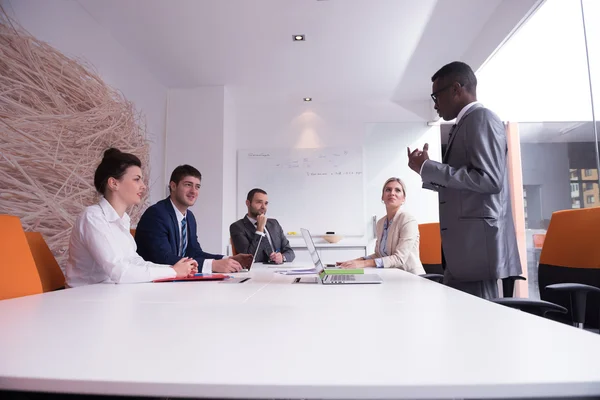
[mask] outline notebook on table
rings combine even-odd
[[[157,283],[166,282],[174,282],[197,281],[217,281],[227,279],[229,278],[229,275],[219,274],[208,274],[198,273],[190,277],[180,278],[175,277],[173,278],[164,278],[151,281]]]

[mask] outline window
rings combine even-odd
[[[586,197],[586,203],[591,204],[593,204],[595,201],[594,195],[589,195],[587,196]]]
[[[600,71],[600,36],[587,33],[596,42],[588,44],[590,64],[586,62],[586,47],[583,41],[582,15],[584,11],[589,22],[586,26],[596,28],[600,15],[600,0],[567,1],[561,0],[545,0],[526,21],[493,55],[477,73],[479,99],[488,107],[508,121],[530,121],[517,123],[522,165],[522,186],[539,186],[539,191],[527,191],[526,218],[527,267],[529,274],[529,298],[538,298],[537,271],[539,260],[532,245],[531,236],[545,229],[553,211],[575,208],[600,207],[600,190],[598,186],[600,167],[597,162],[595,140],[590,98],[590,82],[585,72],[597,78]],[[547,86],[545,82],[549,82],[563,70],[582,72],[570,74],[568,86]],[[596,105],[599,101],[600,86],[594,89]],[[592,79],[592,85],[600,84],[600,79]],[[561,29],[556,29],[556,21],[561,23]],[[511,123],[508,127],[509,134],[514,127]],[[586,10],[581,7],[581,2],[586,2]],[[517,90],[521,96],[513,95]]]

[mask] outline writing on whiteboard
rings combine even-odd
[[[248,153],[248,157],[251,158],[269,158],[272,156],[268,153],[254,153],[250,152],[252,153]]]
[[[331,149],[310,149],[312,154],[292,158],[277,153],[255,151],[247,152],[246,156],[248,160],[255,160],[261,162],[264,167],[273,170],[300,170],[311,171],[307,176],[352,175],[357,175],[361,172],[348,170],[348,167],[356,164],[356,154],[351,154],[350,150],[339,150],[332,152]]]
[[[269,193],[269,214],[277,216],[278,221],[285,231],[298,231],[303,227],[315,232],[338,231],[350,236],[355,235],[362,236],[365,230],[364,205],[364,194],[363,148],[345,146],[326,148],[251,148],[238,150],[237,177],[237,212],[241,217],[247,213],[245,202],[248,191],[254,188],[261,188]],[[343,202],[336,202],[335,211],[322,205],[330,203],[332,198],[343,198]],[[302,212],[298,210],[310,210],[310,212]]]
[[[347,171],[343,172],[341,171],[338,171],[334,172],[306,172],[306,176],[341,176],[358,175],[362,175],[362,171]]]

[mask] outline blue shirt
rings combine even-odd
[[[384,256],[389,256],[386,246],[387,246],[388,230],[394,220],[385,219],[382,235],[380,242],[379,251]],[[383,258],[375,258],[376,268],[384,268]],[[366,260],[370,257],[365,257]]]

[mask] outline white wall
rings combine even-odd
[[[237,164],[236,159],[236,141],[237,137],[236,132],[237,128],[236,119],[236,107],[231,93],[225,88],[224,97],[224,117],[223,140],[223,203],[222,238],[222,244],[229,245],[229,226],[239,218],[236,215],[236,168]]]
[[[304,148],[345,145],[349,146],[362,145],[365,133],[365,124],[369,122],[393,122],[424,121],[418,116],[391,102],[372,104],[358,99],[354,102],[342,103],[322,103],[317,100],[306,103],[299,99],[295,102],[289,101],[283,101],[279,103],[266,103],[262,104],[253,102],[251,98],[236,99],[237,117],[237,148],[275,147],[295,147]]]
[[[66,55],[75,58],[80,58],[93,65],[105,82],[123,93],[146,117],[148,135],[152,143],[150,155],[150,202],[154,203],[163,197],[164,173],[164,151],[166,87],[159,83],[155,77],[122,46],[75,1],[69,0],[0,0],[5,10],[29,32],[39,39],[47,42]]]
[[[198,200],[191,209],[197,219],[199,242],[204,250],[211,253],[224,254],[228,238],[228,229],[225,233],[224,227],[233,221],[224,220],[224,195],[232,190],[225,182],[225,171],[230,178],[232,167],[224,163],[225,154],[224,141],[232,148],[232,127],[234,123],[229,107],[227,111],[227,123],[225,116],[225,90],[223,86],[209,86],[190,89],[170,89],[168,94],[166,155],[167,179],[175,167],[182,164],[188,164],[197,168],[202,174],[201,188]],[[235,180],[231,185],[235,188]],[[232,215],[230,209],[227,215]],[[228,154],[232,152],[229,147]]]
[[[366,191],[367,195],[366,202],[367,218],[376,215],[378,219],[385,215],[385,207],[381,202],[381,197],[383,184],[389,177],[398,177],[406,184],[406,200],[404,209],[415,217],[419,223],[437,222],[439,218],[439,206],[437,193],[429,190],[422,189],[422,181],[419,175],[408,167],[408,157],[406,149],[422,148],[424,143],[429,143],[429,155],[431,159],[441,161],[440,126],[429,126],[425,123],[380,123],[368,124],[366,128],[365,147],[366,174],[367,182]]]
[[[382,112],[376,112],[370,105],[312,104],[301,104],[294,106],[287,103],[267,105],[244,103],[237,108],[237,149],[298,147],[302,148],[348,146],[364,147],[365,195],[365,223],[367,235],[362,239],[373,247],[371,218],[374,214],[381,218],[385,210],[381,202],[381,188],[386,179],[392,176],[397,176],[403,179],[407,185],[408,198],[405,206],[407,211],[413,214],[421,223],[438,221],[438,207],[437,194],[421,189],[420,177],[407,166],[408,161],[406,147],[422,146],[427,141],[430,146],[430,158],[440,160],[440,133],[439,126],[431,127],[410,113],[398,106],[391,108],[387,105],[381,106]],[[236,198],[240,201],[244,194],[238,193]],[[364,121],[383,121],[376,123],[368,123]],[[271,203],[277,199],[270,199]]]

